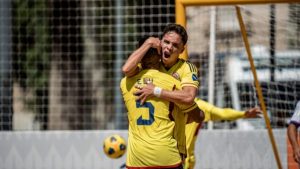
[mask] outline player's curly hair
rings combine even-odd
[[[173,24],[169,24],[164,28],[163,33],[161,37],[161,38],[166,34],[169,32],[174,32],[180,35],[183,43],[184,45],[186,44],[188,39],[188,35],[184,27],[178,24],[172,23]]]

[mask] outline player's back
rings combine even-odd
[[[164,76],[156,70],[143,70],[137,75],[130,78],[123,78],[121,82],[121,89],[126,106],[128,110],[129,130],[128,144],[127,163],[126,161],[127,167],[163,166],[173,166],[181,163],[181,161],[177,147],[177,141],[174,139],[173,134],[175,123],[172,119],[171,114],[171,110],[173,106],[170,102],[157,98],[148,99],[142,106],[133,94],[136,90],[135,85],[144,85],[150,82],[157,86],[159,86],[166,90],[171,90],[177,85],[166,79],[169,75]]]

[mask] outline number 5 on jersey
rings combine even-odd
[[[149,110],[149,119],[147,120],[143,119],[142,116],[142,114],[137,120],[137,125],[151,125],[154,121],[154,107],[152,103],[150,102],[145,102],[142,106],[138,100],[136,103],[136,107],[139,108],[148,108]]]

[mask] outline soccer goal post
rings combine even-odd
[[[299,8],[299,0],[295,1],[271,0],[267,1],[261,0],[214,0],[210,1],[196,0],[176,0],[176,23],[180,24],[187,28],[188,32],[200,32],[190,38],[187,48],[189,52],[185,51],[181,57],[185,59],[195,59],[194,53],[200,53],[197,59],[201,63],[203,58],[208,58],[208,66],[199,72],[208,71],[203,73],[205,77],[200,77],[200,81],[207,85],[208,101],[219,106],[227,106],[222,100],[226,95],[223,89],[228,89],[232,95],[230,99],[234,108],[241,109],[259,104],[263,112],[265,123],[272,146],[278,168],[282,168],[282,166],[272,131],[272,127],[283,127],[287,124],[287,120],[290,116],[290,111],[286,103],[294,104],[299,98],[298,83],[296,79],[299,78],[299,57],[297,53],[293,59],[293,52],[299,52],[299,45],[297,44],[299,40],[299,28],[294,29],[299,23],[293,21],[293,8]],[[285,94],[268,98],[272,92],[277,93],[285,92]],[[210,43],[204,46],[205,42],[198,42],[197,39],[206,40]],[[249,99],[245,99],[245,95],[252,95],[253,103]],[[225,61],[223,63],[215,62],[215,57]],[[283,77],[279,73],[287,70],[289,66],[291,72],[284,72]],[[294,60],[294,64],[288,65],[288,60]],[[234,68],[235,64],[240,65],[240,69]],[[209,49],[209,52],[205,53],[201,49]],[[218,71],[224,77],[218,78]],[[286,37],[282,37],[281,33],[285,33]],[[285,42],[289,44],[285,46],[281,44]],[[288,12],[282,12],[285,7]],[[245,76],[246,70],[250,76]],[[202,78],[208,77],[208,82]],[[200,91],[204,88],[201,83]],[[210,28],[204,26],[202,25],[210,25]],[[242,12],[246,17],[245,22]],[[290,84],[291,80],[296,83]],[[282,106],[275,106],[279,103]],[[276,8],[276,4],[281,6]],[[212,7],[217,5],[217,9]],[[213,17],[217,17],[216,22]],[[290,98],[283,95],[287,94]],[[247,86],[246,89],[241,86]],[[286,111],[286,113],[277,113]],[[222,68],[222,66],[230,68]],[[293,96],[295,100],[291,99]]]

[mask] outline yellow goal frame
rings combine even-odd
[[[176,23],[181,25],[186,28],[186,15],[185,8],[189,6],[210,6],[229,5],[242,5],[249,4],[247,5],[254,4],[270,4],[275,3],[273,4],[280,3],[300,3],[300,0],[175,0],[175,11]],[[187,59],[188,58],[187,54],[187,50],[185,49],[184,53],[181,56],[181,58]]]
[[[175,9],[176,23],[181,25],[186,28],[186,14],[185,7],[190,6],[209,6],[228,5],[232,5],[236,6],[237,17],[239,22],[241,32],[244,43],[245,48],[247,53],[255,83],[255,87],[257,92],[261,108],[262,109],[268,133],[272,146],[278,169],[282,169],[282,165],[276,145],[269,119],[264,101],[260,84],[257,77],[256,70],[251,52],[250,47],[247,36],[246,30],[240,10],[239,5],[262,4],[266,4],[289,3],[299,3],[300,0],[175,0]],[[188,58],[186,47],[184,53],[180,57],[184,59]]]

